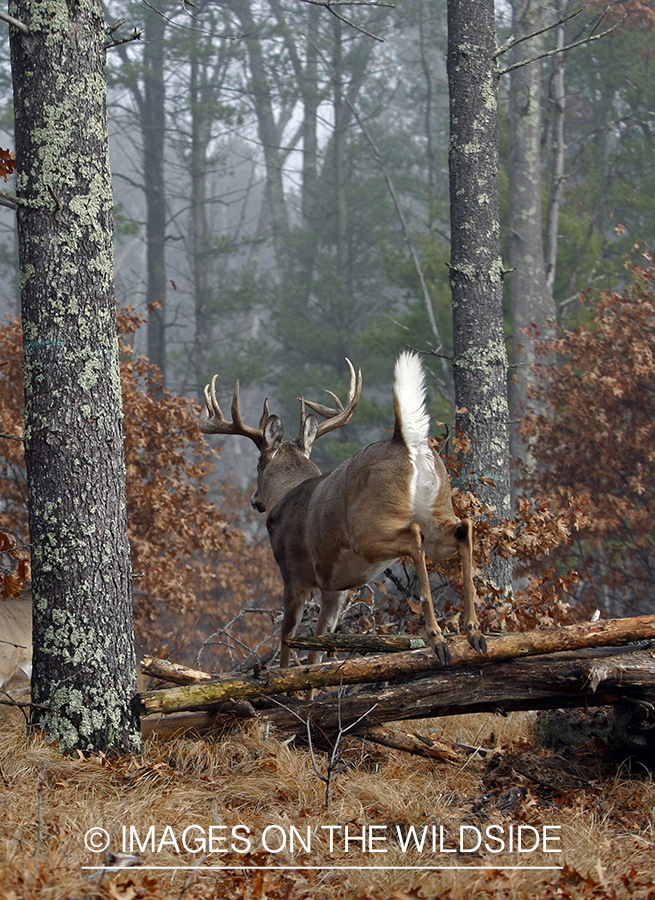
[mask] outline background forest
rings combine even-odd
[[[227,439],[214,463],[194,432],[197,410],[192,401],[215,372],[226,405],[239,377],[245,417],[256,422],[265,395],[294,432],[300,392],[318,400],[326,387],[343,395],[347,379],[346,355],[364,370],[364,394],[351,428],[316,446],[316,462],[327,469],[392,424],[391,364],[404,345],[425,353],[430,372],[433,422],[453,420],[452,337],[449,282],[448,133],[445,0],[409,0],[392,7],[342,8],[338,16],[297,0],[200,0],[193,4],[107,3],[109,97],[116,217],[117,290],[121,306],[135,311],[122,320],[130,522],[138,622],[153,623],[161,606],[215,608],[219,598],[223,624],[246,602],[268,608],[279,605],[279,585],[258,524],[240,497],[254,478],[255,453],[247,442]],[[481,556],[498,549],[519,559],[517,587],[526,601],[539,583],[542,615],[562,613],[561,591],[612,614],[652,610],[652,477],[655,289],[650,265],[655,223],[653,147],[655,20],[648,4],[555,3],[549,6],[519,0],[497,6],[501,112],[501,195],[507,340],[513,368],[512,403],[516,519],[480,530]],[[10,319],[2,331],[0,431],[16,435],[22,426],[18,326]],[[4,503],[2,524],[26,538],[20,447],[5,440],[0,448]],[[0,309],[15,317],[19,307],[14,213],[0,207]],[[0,147],[13,147],[10,73],[7,46],[0,43]],[[502,627],[516,614],[501,607],[486,624]],[[555,547],[559,554],[545,564],[533,560]],[[199,634],[213,630],[210,621],[200,619]],[[136,28],[142,39],[123,42]]]

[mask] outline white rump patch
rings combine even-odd
[[[394,375],[394,391],[399,411],[402,435],[409,452],[414,471],[410,486],[410,495],[412,514],[419,523],[432,519],[433,505],[439,489],[439,478],[435,468],[433,455],[429,443],[430,418],[426,406],[427,383],[424,370],[419,355],[405,351],[397,358]]]

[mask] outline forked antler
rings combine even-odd
[[[332,408],[301,398],[302,407],[301,416],[301,434],[304,421],[305,413],[304,409],[305,405],[327,420],[319,424],[316,438],[347,424],[351,419],[361,395],[362,387],[362,376],[360,368],[357,375],[350,360],[346,358],[350,373],[350,382],[348,398],[344,407],[338,396],[330,390],[325,391],[334,399],[336,407]]]
[[[231,407],[232,422],[230,422],[224,417],[216,396],[215,384],[218,376],[214,375],[211,385],[206,385],[204,390],[205,402],[205,409],[202,410],[200,418],[200,431],[209,434],[223,434],[240,435],[250,438],[261,451],[264,441],[264,428],[269,417],[268,399],[265,400],[262,416],[257,429],[244,424],[239,409],[239,396],[240,384],[237,379]]]

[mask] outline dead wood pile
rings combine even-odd
[[[378,636],[327,636],[320,639],[321,649],[336,646],[340,650],[375,648],[377,655],[271,670],[263,669],[253,674],[233,673],[214,675],[189,669],[164,660],[147,657],[140,666],[145,674],[179,685],[142,693],[138,698],[144,732],[172,733],[190,729],[203,731],[219,727],[237,718],[257,717],[286,732],[329,734],[346,731],[411,751],[448,759],[449,747],[430,746],[420,737],[384,727],[385,723],[471,712],[601,706],[626,703],[636,704],[652,719],[655,697],[655,615],[559,627],[548,630],[488,636],[488,653],[483,657],[473,651],[462,636],[449,639],[450,664],[441,668],[429,648],[396,651],[407,638],[380,641]],[[291,693],[333,688],[312,700],[299,700]],[[313,639],[295,642],[306,647],[316,645]],[[391,652],[378,653],[384,643]]]

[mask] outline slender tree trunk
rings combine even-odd
[[[344,103],[342,79],[344,75],[342,53],[343,48],[342,23],[335,17],[333,25],[333,58],[332,62],[334,122],[333,141],[333,168],[336,226],[336,248],[337,272],[342,303],[344,308],[348,306],[351,293],[351,285],[348,237],[347,207],[344,162],[346,139],[345,117],[347,108]]]
[[[565,179],[564,165],[566,149],[564,131],[564,126],[566,107],[565,82],[566,56],[562,51],[553,56],[551,91],[551,99],[553,114],[551,143],[553,158],[550,192],[547,210],[545,260],[547,283],[548,290],[553,294],[555,282],[558,244],[559,212],[561,204]],[[556,29],[556,47],[561,50],[565,42],[565,26],[562,22]],[[565,0],[559,0],[557,11],[559,18],[563,17],[565,10]]]
[[[267,201],[277,266],[283,278],[288,271],[290,263],[288,256],[289,246],[289,222],[283,184],[283,165],[280,138],[275,120],[274,106],[263,53],[258,34],[258,29],[253,16],[250,0],[230,0],[228,5],[237,16],[246,35],[245,45],[248,55],[250,70],[250,89],[257,118],[259,137],[262,145],[266,170]]]
[[[136,689],[131,607],[131,574],[126,517],[121,391],[116,332],[112,235],[112,200],[108,148],[103,11],[99,0],[54,0],[46,5],[32,0],[16,0],[11,12],[31,29],[28,36],[12,29],[11,44],[16,126],[18,218],[25,362],[25,442],[33,573],[33,723],[63,750],[137,749],[140,738],[138,722],[129,702]]]
[[[144,53],[144,103],[141,111],[146,205],[146,229],[147,277],[146,302],[148,313],[147,338],[147,351],[149,359],[161,369],[163,384],[166,376],[166,276],[165,251],[166,227],[166,200],[164,174],[165,111],[164,65],[164,40],[166,21],[160,11],[147,6],[145,10]]]
[[[317,200],[318,156],[318,109],[320,100],[318,78],[318,20],[319,10],[314,6],[309,6],[306,12],[307,37],[306,60],[302,91],[303,101],[303,127],[302,186],[302,220],[305,227],[313,227],[316,220],[314,212]]]
[[[201,64],[196,40],[192,44],[190,63],[190,91],[191,125],[190,167],[191,189],[189,240],[194,303],[195,332],[193,358],[193,364],[196,377],[196,387],[199,392],[207,376],[207,360],[212,342],[212,320],[210,311],[209,234],[206,209],[207,191],[207,154],[211,125],[207,120],[207,109],[204,103]]]
[[[502,287],[503,271],[499,233],[498,138],[496,41],[493,0],[448,0],[448,75],[450,94],[450,147],[451,251],[450,274],[453,308],[454,375],[457,404],[456,424],[470,442],[470,452],[462,457],[475,492],[484,502],[495,507],[498,518],[510,515],[509,420],[507,393],[507,360],[503,327]],[[511,593],[511,564],[498,556],[484,573],[492,588],[501,596]]]
[[[513,418],[517,419],[534,402],[528,396],[528,387],[532,380],[530,366],[536,361],[535,346],[540,335],[546,337],[552,330],[555,318],[554,302],[547,283],[544,259],[542,206],[541,149],[541,69],[538,60],[511,71],[510,77],[509,112],[509,250],[511,301],[515,372],[512,389]],[[512,32],[517,40],[532,34],[544,26],[542,8],[536,0],[513,0]],[[512,57],[512,64],[536,55],[542,51],[542,35],[516,45]],[[512,455],[530,464],[528,448],[514,429],[512,436]]]

